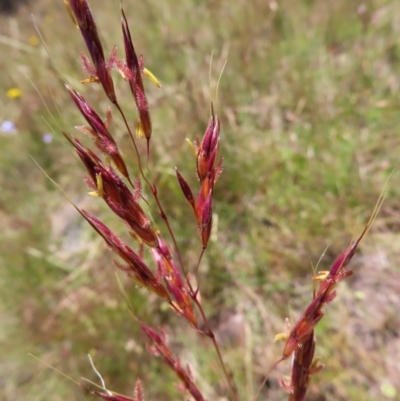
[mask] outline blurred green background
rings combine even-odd
[[[162,90],[146,82],[154,127],[151,169],[189,270],[193,267],[200,251],[195,223],[174,178],[175,165],[195,187],[195,162],[184,139],[203,134],[209,115],[209,106],[222,66],[227,62],[219,88],[217,109],[222,125],[221,149],[225,168],[215,192],[216,233],[200,268],[202,301],[222,346],[223,354],[242,400],[250,400],[271,364],[281,356],[282,345],[273,343],[274,335],[283,330],[285,316],[294,323],[312,297],[313,265],[322,270],[361,232],[391,172],[386,200],[374,225],[352,263],[356,274],[338,286],[338,294],[317,329],[317,355],[327,367],[312,378],[308,400],[400,400],[400,320],[400,248],[399,243],[400,175],[397,171],[400,152],[400,2],[393,0],[301,0],[181,0],[124,1],[136,49],[145,56],[146,65],[163,82]],[[83,170],[60,133],[62,129],[74,134],[74,125],[84,124],[52,66],[93,103],[103,116],[108,104],[98,85],[83,86],[78,82],[86,77],[80,66],[79,51],[84,48],[82,39],[69,18],[61,0],[35,0],[0,18],[0,361],[0,400],[90,400],[94,397],[32,357],[28,352],[77,380],[83,377],[98,382],[88,360],[88,352],[110,389],[130,395],[137,377],[142,379],[147,400],[188,399],[175,388],[175,376],[145,349],[145,341],[128,309],[152,326],[165,328],[171,339],[171,347],[184,363],[189,363],[197,382],[209,400],[227,400],[212,348],[205,348],[188,326],[151,296],[114,271],[111,256],[104,245],[36,165],[33,159],[65,190],[74,202],[99,216],[116,231],[124,229],[97,199],[87,197]],[[122,51],[118,1],[92,1],[92,7],[107,53],[115,43]],[[290,373],[289,360],[273,371],[259,399],[282,400],[287,398],[278,385],[281,377]],[[136,161],[121,120],[116,114],[112,129],[135,175]],[[116,76],[117,92],[133,126],[135,119],[134,102],[125,83]],[[31,12],[51,54],[52,64],[34,28]]]

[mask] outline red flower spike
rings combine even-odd
[[[153,257],[158,266],[158,270],[162,273],[168,289],[174,300],[174,310],[184,317],[195,327],[197,327],[197,319],[194,312],[192,304],[192,300],[189,294],[189,292],[186,286],[186,282],[182,278],[179,270],[173,260],[170,251],[163,241],[159,238],[159,247],[152,250]]]
[[[129,71],[128,77],[131,90],[133,96],[138,110],[141,129],[147,140],[147,152],[149,156],[149,143],[152,132],[152,126],[150,116],[148,109],[148,104],[144,88],[142,76],[142,70],[140,67],[139,61],[135,51],[130,32],[124,11],[121,8],[121,20],[124,43],[125,48],[126,64]]]
[[[179,184],[184,195],[186,199],[189,203],[191,206],[194,213],[196,209],[196,205],[194,197],[191,189],[188,183],[187,182],[180,173],[176,167],[175,169],[176,173]]]
[[[197,158],[197,172],[199,180],[201,181],[206,177],[208,170],[208,165],[207,161],[206,156],[202,150],[200,150],[200,151]]]
[[[78,139],[73,137],[69,137],[67,134],[63,133],[64,137],[73,145],[77,153],[84,165],[89,175],[90,180],[95,184],[97,180],[96,174],[96,170],[95,166],[102,163],[101,159],[93,152],[82,144]]]
[[[194,140],[194,150],[197,155],[196,164],[197,175],[200,182],[200,189],[196,201],[194,198],[191,189],[177,169],[176,170],[177,177],[183,193],[185,197],[191,205],[196,217],[202,243],[204,249],[207,245],[211,234],[212,226],[212,196],[214,187],[223,169],[222,158],[215,167],[219,146],[220,122],[214,113],[213,104],[211,104],[211,116],[201,143],[197,135]]]
[[[149,220],[129,189],[116,172],[111,166],[105,166],[99,157],[81,143],[78,139],[69,137],[65,136],[75,148],[84,165],[90,176],[90,180],[94,183],[101,177],[102,188],[98,195],[102,197],[110,208],[129,226],[139,240],[151,247],[158,247],[158,239],[156,234],[152,228]]]
[[[166,342],[166,336],[164,331],[157,332],[157,331],[151,328],[143,323],[140,322],[141,327],[144,332],[149,338],[152,342],[153,344],[156,348],[159,355],[162,355],[167,358],[173,360],[172,354],[170,350],[168,348],[165,342]]]
[[[219,138],[219,133],[220,127],[219,120],[215,117],[213,107],[211,107],[212,114],[209,123],[198,151],[197,164],[197,170],[198,176],[201,181],[207,177],[208,173],[212,172],[216,156],[218,150]]]
[[[129,174],[126,166],[119,152],[117,145],[104,122],[82,95],[81,95],[70,86],[66,84],[66,87],[77,107],[92,129],[91,134],[98,149],[107,155],[111,158],[122,175],[129,179]],[[108,111],[106,120],[111,121],[110,113]]]
[[[311,371],[311,367],[314,356],[315,346],[315,340],[314,331],[312,331],[304,340],[301,347],[297,349],[294,355],[292,367],[291,386],[292,390],[289,396],[289,401],[303,401],[306,395],[310,378]]]
[[[196,214],[197,222],[200,229],[201,224],[203,207],[206,199],[207,194],[204,194],[204,192],[200,186],[200,190],[197,198],[196,205]]]
[[[339,255],[333,264],[328,275],[321,283],[315,297],[291,331],[288,339],[285,345],[283,353],[283,358],[289,357],[302,343],[313,331],[315,327],[324,315],[323,308],[325,305],[333,300],[336,294],[334,290],[335,287],[338,282],[352,274],[352,272],[344,270],[354,255],[358,245],[364,234],[364,232],[358,240],[353,243],[348,249]]]
[[[356,251],[358,245],[361,238],[356,241],[345,251],[340,254],[335,261],[331,268],[328,276],[327,279],[334,277],[342,270],[346,267],[354,255]]]
[[[106,226],[96,218],[89,213],[83,210],[78,210],[81,214],[96,231],[105,241],[108,246],[122,259],[126,262],[126,267],[117,263],[121,270],[126,271],[128,275],[133,277],[137,281],[146,288],[154,293],[170,302],[170,298],[164,286],[158,282],[156,278],[151,271],[133,250],[126,245],[121,239]]]
[[[103,49],[93,17],[88,2],[85,0],[68,0],[68,3],[74,15],[76,21],[83,37],[93,62],[97,78],[102,85],[105,93],[112,103],[117,104],[113,82],[106,63]]]
[[[293,355],[292,372],[292,378],[290,384],[285,384],[285,388],[290,391],[289,401],[304,401],[306,394],[310,375],[317,372],[324,367],[316,361],[313,362],[314,350],[314,329],[324,314],[323,307],[334,299],[336,295],[335,287],[337,283],[353,274],[351,270],[347,272],[346,268],[354,255],[360,242],[370,227],[375,217],[379,207],[376,207],[370,219],[358,239],[354,242],[343,252],[339,255],[332,265],[328,274],[321,274],[314,279],[321,280],[317,293],[288,335],[281,358],[274,364],[272,368],[282,361]]]
[[[126,220],[129,225],[132,229],[137,235],[140,239],[144,243],[149,246],[149,247],[154,248],[158,246],[158,238],[156,233],[150,226],[150,222],[148,226],[143,227],[130,220]]]
[[[165,333],[158,333],[154,330],[140,322],[142,329],[152,342],[153,344],[153,348],[159,355],[163,357],[164,363],[172,369],[176,374],[179,378],[186,389],[193,397],[197,401],[205,401],[199,390],[198,390],[191,377],[190,371],[189,371],[181,366],[179,359],[175,359],[172,353],[166,344]]]
[[[200,229],[202,244],[204,248],[207,246],[211,234],[212,226],[212,193],[210,192],[204,203],[201,218],[201,225]]]
[[[212,191],[214,186],[213,180],[210,173],[201,183],[200,191],[205,199]]]
[[[211,151],[213,148],[212,144],[215,130],[216,122],[216,120],[213,109],[212,107],[212,115],[211,115],[209,123],[206,129],[206,131],[203,137],[201,145],[201,149],[204,153],[205,155],[209,155]]]

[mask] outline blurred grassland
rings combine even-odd
[[[188,266],[194,265],[200,250],[195,223],[174,178],[174,166],[195,186],[194,160],[184,139],[203,134],[209,115],[209,101],[224,63],[228,59],[219,88],[217,110],[222,123],[222,152],[225,170],[216,188],[217,233],[201,267],[202,299],[223,344],[224,355],[243,400],[249,400],[272,362],[279,358],[282,346],[272,343],[273,335],[281,331],[286,315],[293,323],[312,297],[311,271],[327,248],[318,269],[328,268],[334,257],[360,233],[400,156],[400,5],[399,1],[290,1],[238,0],[124,1],[136,49],[145,56],[146,65],[164,83],[161,90],[146,82],[154,127],[152,143],[152,172]],[[38,168],[33,159],[66,191],[71,200],[95,214],[120,233],[124,229],[97,199],[89,198],[82,180],[83,170],[59,132],[74,132],[73,126],[83,124],[37,37],[30,16],[32,12],[59,73],[87,97],[104,116],[108,104],[98,85],[83,86],[78,82],[85,77],[80,66],[79,52],[84,44],[60,1],[36,0],[12,16],[0,16],[0,123],[8,119],[16,124],[15,133],[0,132],[0,294],[0,348],[0,400],[80,400],[92,398],[63,377],[27,355],[31,353],[74,378],[86,377],[97,382],[86,356],[89,351],[110,389],[130,394],[137,376],[142,378],[148,400],[183,399],[174,386],[175,377],[145,350],[144,340],[128,310],[127,303],[142,320],[154,326],[166,325],[174,350],[189,364],[208,398],[216,400],[224,394],[212,349],[205,352],[195,334],[147,293],[114,272],[109,251]],[[318,327],[317,353],[327,367],[312,379],[309,400],[378,400],[399,399],[400,326],[398,316],[400,285],[399,260],[400,175],[395,171],[388,184],[388,194],[379,216],[353,264],[357,275],[340,285],[337,299],[326,308],[326,316]],[[107,52],[116,44],[122,51],[118,1],[91,2]],[[136,166],[135,157],[120,118],[116,114],[112,129],[134,173]],[[277,381],[291,370],[285,362],[272,375],[261,399],[285,400]],[[134,103],[125,84],[115,75],[119,96],[133,126],[135,122]],[[21,95],[10,100],[11,88],[20,89]],[[52,143],[44,143],[43,135],[51,132]],[[209,74],[212,51],[211,83]]]

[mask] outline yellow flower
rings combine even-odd
[[[18,98],[22,96],[22,91],[18,88],[17,88],[14,87],[7,90],[6,95],[9,99],[13,99]]]
[[[30,38],[29,36],[28,43],[33,46],[37,46],[39,43],[39,38],[35,36],[31,36]]]

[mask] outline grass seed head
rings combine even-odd
[[[126,66],[124,75],[128,78],[132,94],[135,100],[136,106],[138,110],[141,129],[144,135],[149,142],[152,132],[152,127],[150,115],[148,108],[148,104],[143,84],[142,73],[143,66],[140,65],[133,43],[124,10],[121,10],[121,21],[124,43],[126,62]]]
[[[125,163],[120,153],[116,143],[107,126],[110,126],[111,122],[111,115],[109,111],[107,111],[107,116],[104,122],[83,96],[73,89],[70,85],[66,85],[66,87],[76,105],[92,129],[88,129],[96,145],[100,151],[109,156],[114,163],[120,173],[127,178],[129,178],[129,174]]]
[[[70,9],[79,28],[94,65],[96,79],[102,84],[105,93],[109,99],[115,105],[117,101],[112,78],[110,74],[108,62],[105,59],[104,52],[93,16],[88,3],[86,0],[67,0]]]
[[[88,212],[81,210],[80,212],[82,215],[104,240],[111,250],[115,252],[126,264],[121,270],[125,271],[129,275],[133,277],[139,284],[163,298],[170,301],[170,298],[166,289],[157,279],[152,272],[136,253],[129,247],[113,232],[109,228]],[[122,266],[117,264],[118,267]]]

